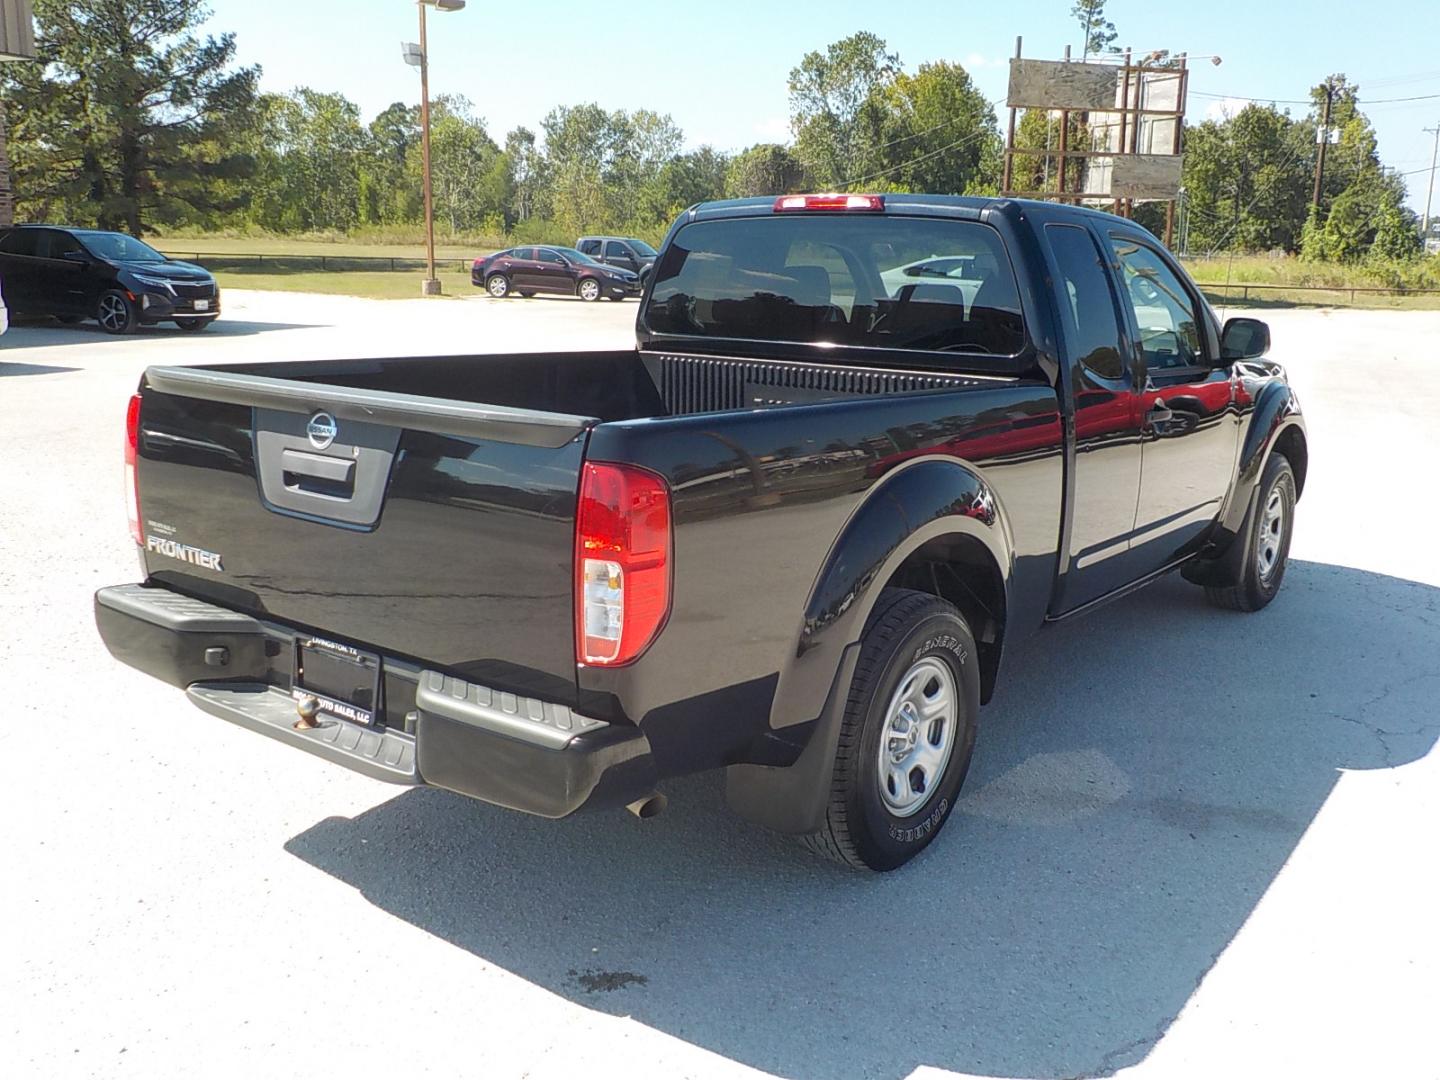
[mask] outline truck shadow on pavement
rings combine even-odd
[[[352,819],[330,818],[290,840],[287,851],[355,887],[385,911],[573,1001],[634,1020],[757,1069],[799,1078],[905,1077],[922,1065],[995,1076],[1054,1077],[1108,1073],[1142,1059],[1166,1030],[1260,900],[1345,770],[1392,768],[1426,755],[1440,734],[1440,589],[1354,569],[1293,561],[1280,599],[1254,617],[1209,609],[1199,591],[1174,577],[1075,623],[1056,626],[1008,657],[998,699],[983,711],[979,747],[958,813],[937,845],[902,871],[884,876],[849,874],[727,814],[718,776],[669,783],[670,811],[644,823],[618,811],[547,823],[427,789],[411,790]]]

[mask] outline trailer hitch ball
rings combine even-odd
[[[297,730],[309,730],[318,727],[315,718],[319,710],[319,700],[313,696],[308,696],[299,700],[297,704],[297,710],[299,717],[292,727]]]

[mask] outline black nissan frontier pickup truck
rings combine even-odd
[[[954,811],[980,718],[1015,641],[1177,569],[1222,606],[1253,612],[1279,590],[1308,459],[1305,425],[1262,322],[1234,317],[1222,327],[1190,278],[1151,234],[1127,220],[1079,207],[999,199],[890,194],[795,196],[698,204],[673,224],[640,304],[635,350],[151,367],[129,405],[126,468],[130,522],[145,581],[100,589],[94,605],[100,634],[115,657],[184,690],[199,708],[376,778],[435,786],[547,818],[604,806],[658,813],[661,780],[723,767],[732,807],[851,866],[891,870],[927,847]]]

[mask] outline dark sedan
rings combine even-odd
[[[642,287],[638,275],[631,271],[601,264],[572,247],[522,246],[505,250],[474,261],[472,268],[472,283],[498,299],[517,293],[523,297],[529,297],[541,292],[579,296],[584,301],[594,301],[603,296],[616,301],[640,294]]]
[[[171,321],[185,331],[200,331],[219,315],[220,291],[212,275],[200,266],[172,260],[141,241],[124,233],[23,224],[0,232],[0,275],[5,303],[13,313],[54,316],[67,323],[94,317],[108,333],[124,334],[139,326]]]

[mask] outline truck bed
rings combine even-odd
[[[676,515],[709,515],[731,498],[717,493],[756,462],[719,473],[708,463],[738,419],[709,427],[706,415],[772,416],[786,480],[804,501],[862,489],[879,474],[864,467],[882,443],[904,458],[963,421],[972,431],[999,433],[1001,453],[1023,452],[1025,438],[1048,453],[1058,442],[1054,392],[1045,386],[1008,390],[1018,380],[941,372],[630,351],[405,358],[150,369],[144,383],[138,471],[147,574],[154,582],[259,618],[273,619],[448,671],[463,678],[573,706],[580,703],[573,646],[573,549],[578,480],[597,428],[616,432],[608,441],[695,448],[687,460],[647,464],[684,489]],[[900,401],[935,396],[923,409],[880,409],[869,422],[835,416],[836,433],[877,429],[862,449],[817,457],[805,451],[828,426],[819,416],[795,423],[821,403]],[[320,412],[333,416],[339,434],[319,449],[307,436],[307,420]],[[910,414],[930,417],[920,437],[884,434]],[[176,559],[177,544],[215,555],[214,565]],[[953,407],[955,392],[977,395],[970,410]],[[974,427],[979,414],[1002,417],[999,425]],[[787,447],[786,427],[810,433]]]

